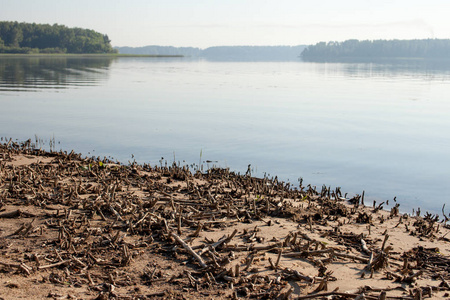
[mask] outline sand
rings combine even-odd
[[[348,200],[339,189],[316,188],[309,186],[293,187],[274,178],[254,178],[249,175],[239,175],[224,169],[211,169],[203,173],[180,166],[121,165],[113,162],[82,158],[80,154],[47,152],[33,149],[31,143],[0,145],[0,299],[275,299],[442,299],[450,296],[450,228],[442,217],[423,213],[419,216],[401,214],[396,202],[364,206],[360,195]]]

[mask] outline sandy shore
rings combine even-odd
[[[413,216],[400,214],[396,202],[378,204],[374,207],[363,206],[361,196],[346,200],[339,189],[314,188],[309,186],[294,188],[274,178],[259,179],[235,174],[225,169],[212,169],[205,173],[194,173],[182,166],[152,167],[145,165],[125,166],[106,161],[86,159],[75,153],[50,153],[12,143],[0,146],[0,298],[8,299],[254,299],[443,299],[450,295],[450,226],[439,217],[431,215]]]

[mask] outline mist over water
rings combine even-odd
[[[88,156],[109,156],[124,163],[135,160],[140,163],[159,164],[162,157],[162,163],[198,164],[199,160],[217,161],[216,165],[244,173],[249,163],[255,176],[271,175],[296,184],[301,176],[305,185],[341,187],[343,192],[360,195],[365,190],[366,202],[391,200],[396,196],[402,210],[408,212],[417,207],[438,213],[444,203],[450,202],[446,189],[450,181],[449,133],[450,129],[450,65],[441,63],[421,61],[389,61],[374,63],[307,63],[298,61],[280,62],[217,62],[204,60],[140,58],[31,58],[0,58],[0,136],[22,140],[35,137],[58,140],[57,149],[74,150]],[[213,166],[205,162],[204,168]]]

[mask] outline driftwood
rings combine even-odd
[[[380,296],[373,296],[361,294],[348,293],[338,292],[336,289],[335,291],[329,292],[319,293],[297,297],[296,299],[303,300],[303,299],[307,299],[324,298],[332,296],[337,296],[346,298],[357,299],[378,300],[380,299],[401,300],[405,299],[405,297],[396,297],[391,296],[387,298],[386,299],[385,293],[380,293]]]
[[[187,244],[177,235],[175,233],[171,232],[170,235],[175,238],[175,240],[187,250],[199,263],[203,268],[206,268],[207,266],[199,254],[198,254]]]
[[[24,263],[18,264],[8,263],[0,262],[0,266],[1,265],[11,268],[16,268],[22,272],[27,275],[30,275],[32,270],[32,268],[31,268]]]
[[[332,249],[324,249],[326,250],[307,251],[299,252],[287,253],[283,254],[283,256],[288,257],[301,257],[316,256],[320,256],[325,254],[329,254],[329,255],[341,258],[346,258],[359,261],[363,263],[368,263],[369,259],[349,254],[337,252],[336,250]]]
[[[99,294],[97,299],[120,298],[116,288],[127,289],[128,297],[202,298],[309,299],[331,297],[342,299],[409,299],[441,296],[450,290],[449,258],[442,255],[438,249],[421,247],[394,252],[387,243],[388,235],[386,231],[381,247],[374,246],[378,240],[376,226],[390,218],[399,218],[397,226],[422,239],[446,239],[448,226],[427,215],[422,218],[403,217],[397,212],[382,214],[380,205],[373,210],[361,205],[362,196],[351,199],[344,198],[339,189],[304,187],[294,188],[276,178],[256,178],[216,168],[204,171],[174,164],[154,166],[133,164],[125,166],[96,158],[84,158],[74,153],[49,153],[10,141],[8,146],[0,144],[0,180],[0,204],[2,224],[9,223],[8,232],[14,233],[0,237],[0,248],[11,263],[0,262],[3,274],[15,272],[25,276],[38,276],[48,283],[83,287]],[[365,287],[346,293],[325,291],[337,282],[328,266],[348,260],[366,267],[377,280],[381,275],[373,272],[390,266],[385,278],[393,288],[384,290]],[[436,286],[416,287],[402,297],[390,296],[392,290],[420,280],[421,276],[436,282]],[[16,155],[52,158],[46,163],[37,163],[25,166],[14,166],[8,162]],[[297,229],[281,234],[273,230],[273,239],[261,232],[272,226],[283,228],[284,222],[295,225]],[[345,232],[345,227],[353,223],[367,224],[370,234]],[[305,273],[287,258],[299,258],[315,269],[313,273]],[[134,274],[134,263],[148,264],[140,274]],[[140,285],[152,286],[154,294],[144,292]],[[295,281],[301,289],[293,289],[287,281]],[[18,240],[24,247],[9,247]],[[193,264],[186,264],[185,254],[193,260]],[[15,218],[34,218],[23,223]],[[228,235],[218,235],[223,229]],[[349,199],[354,205],[347,205]]]
[[[68,260],[66,260],[51,264],[42,266],[39,266],[38,269],[43,270],[41,269],[46,269],[56,267],[67,264],[68,263],[72,262],[72,259]]]

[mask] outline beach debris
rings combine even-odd
[[[383,214],[383,202],[371,208],[364,206],[364,192],[350,199],[343,197],[339,188],[304,186],[294,187],[273,177],[256,178],[251,176],[251,167],[243,176],[226,169],[212,167],[203,172],[175,164],[139,165],[135,162],[125,165],[102,158],[85,158],[73,152],[45,152],[28,142],[22,144],[9,140],[7,144],[0,144],[0,230],[1,270],[2,274],[16,273],[23,277],[40,276],[40,281],[61,286],[82,287],[96,293],[98,299],[127,299],[126,293],[134,295],[128,299],[167,298],[193,298],[320,299],[419,299],[450,291],[450,258],[442,254],[438,248],[420,246],[399,251],[391,244],[391,231],[401,230],[418,239],[446,242],[448,230],[437,216],[426,213],[421,217],[400,215],[398,204]],[[341,282],[333,268],[350,263],[359,272],[359,278],[381,278],[389,280],[392,288],[377,288],[365,286],[349,293],[329,288]],[[385,226],[389,219],[396,224],[377,234],[377,227]],[[416,283],[425,277],[436,284],[421,286]],[[23,164],[14,161],[22,156],[29,161]],[[359,229],[358,233],[343,229],[349,226]]]

